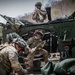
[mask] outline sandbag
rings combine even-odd
[[[68,69],[69,74],[74,75],[75,75],[75,65],[74,65]]]
[[[70,70],[71,72],[71,67],[75,66],[75,58],[68,58],[70,59],[66,59],[55,65],[54,70],[53,70],[56,74],[61,75],[67,75],[71,73]],[[75,68],[73,68],[72,71],[75,71]]]
[[[53,73],[53,71],[55,64],[51,62],[46,62],[48,63],[44,65],[41,69],[41,73],[45,75],[51,75],[49,74]]]

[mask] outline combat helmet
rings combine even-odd
[[[18,44],[20,47],[25,48],[26,46],[26,42],[21,38],[16,38],[15,40],[14,38],[14,43]]]
[[[34,5],[37,7],[38,6],[42,6],[42,3],[40,2],[38,2]]]
[[[12,43],[13,41],[13,39],[21,37],[16,33],[14,32],[12,33],[10,33],[6,35],[6,39],[8,43]]]
[[[40,35],[42,39],[44,35],[42,32],[38,31],[37,32],[36,31],[34,35],[37,36],[35,35]]]

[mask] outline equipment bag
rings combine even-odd
[[[48,63],[44,65],[41,69],[41,73],[45,75],[51,75],[49,74],[53,73],[53,71],[55,64],[51,62],[46,62]]]
[[[75,71],[75,58],[68,58],[70,59],[66,59],[55,65],[54,72],[58,75],[70,75],[72,74],[70,73]]]

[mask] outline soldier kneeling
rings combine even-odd
[[[25,41],[24,42],[21,38],[17,38],[12,45],[9,45],[1,50],[0,53],[0,75],[10,75],[11,71],[14,70],[14,72],[15,72],[19,75],[27,75],[28,74],[26,69],[23,69],[18,60],[18,53],[23,50],[26,46]]]

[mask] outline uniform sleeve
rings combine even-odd
[[[35,20],[36,19],[35,14],[34,12],[32,15],[32,19]]]
[[[44,41],[40,40],[37,46],[38,49],[42,49],[43,47],[42,46],[43,42]]]
[[[27,44],[29,45],[33,43],[33,38],[31,38],[27,40]]]
[[[41,11],[46,14],[43,15],[43,20],[45,20],[47,18],[46,15],[47,14],[45,10],[43,10]]]
[[[11,65],[12,69],[16,71],[19,71],[23,69],[18,60],[18,57],[16,51],[15,53],[12,49],[8,51],[10,52],[8,54]]]

